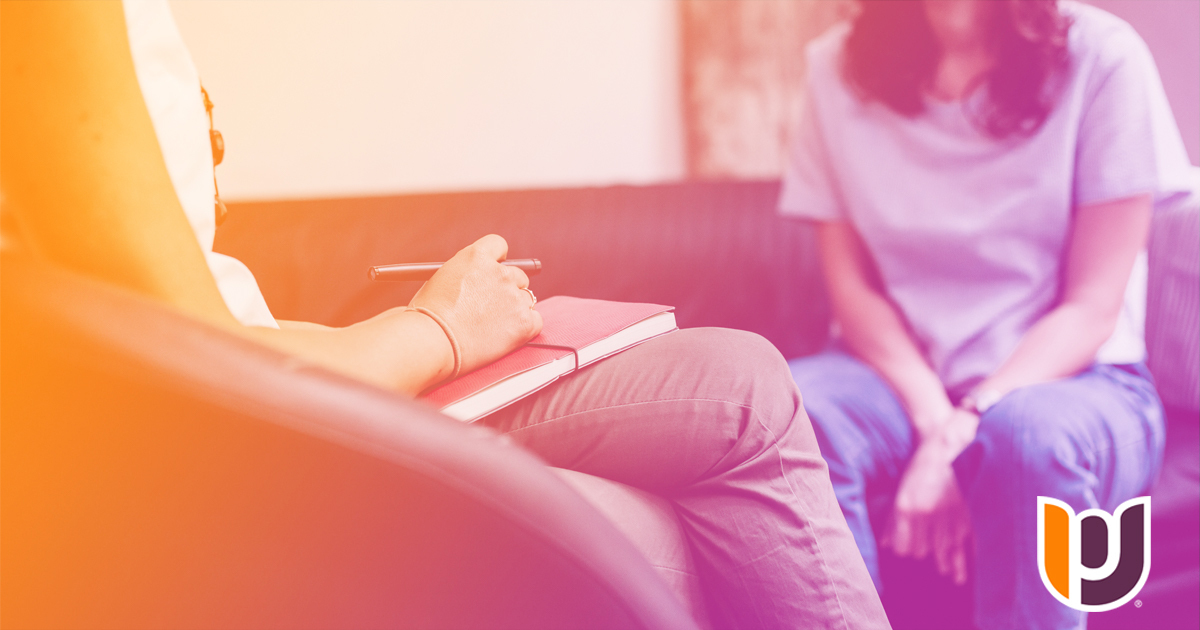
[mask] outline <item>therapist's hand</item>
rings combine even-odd
[[[937,433],[921,441],[902,479],[896,498],[891,526],[884,540],[898,555],[922,558],[932,552],[940,573],[952,577],[957,585],[967,581],[967,562],[971,533],[970,516],[954,475],[951,463],[970,441],[978,422],[977,416],[965,410],[955,410]]]
[[[508,243],[500,236],[488,235],[460,251],[444,265],[417,293],[410,306],[427,308],[442,317],[454,333],[460,347],[463,374],[495,360],[516,349],[538,334],[542,327],[542,316],[531,308],[533,301],[526,289],[530,283],[527,275],[519,269],[498,264],[507,258]]]

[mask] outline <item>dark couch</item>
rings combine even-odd
[[[829,315],[816,269],[811,230],[804,223],[776,220],[772,211],[779,188],[773,181],[633,187],[488,192],[232,204],[230,217],[217,233],[215,249],[238,257],[252,269],[276,318],[298,319],[334,325],[349,324],[407,301],[419,286],[415,283],[380,283],[367,280],[367,266],[384,263],[445,260],[466,244],[488,233],[500,233],[510,243],[510,257],[538,257],[546,266],[530,285],[540,298],[559,294],[628,301],[651,301],[675,306],[681,327],[724,326],[755,331],[772,340],[786,355],[796,356],[819,349],[824,343]]]
[[[712,182],[654,186],[464,193],[238,204],[217,236],[216,249],[240,258],[253,270],[276,316],[338,325],[358,320],[407,301],[417,287],[414,283],[375,284],[365,278],[368,265],[444,259],[475,238],[494,231],[509,239],[512,257],[539,257],[546,269],[531,285],[540,297],[562,294],[626,301],[649,301],[675,305],[680,326],[723,326],[753,331],[768,337],[788,358],[814,352],[826,344],[829,316],[814,253],[812,227],[774,214],[778,185],[774,182]],[[1197,383],[1196,302],[1200,288],[1195,197],[1190,202],[1157,216],[1152,237],[1148,333],[1151,369],[1156,374],[1169,417],[1167,458],[1161,480],[1154,489],[1152,573],[1139,599],[1143,603],[1092,617],[1092,627],[1196,628],[1197,611],[1200,492]],[[969,627],[971,601],[970,588],[954,588],[927,564],[884,558],[885,604],[897,628]]]
[[[669,584],[638,552],[664,546],[687,566],[686,547],[671,547],[671,513],[647,496],[588,476],[554,475],[535,459],[489,434],[447,419],[412,401],[341,378],[185,318],[135,296],[6,253],[3,262],[0,474],[0,612],[4,626],[223,627],[586,627],[685,628],[706,619],[684,584]],[[815,351],[825,344],[829,321],[808,226],[775,217],[775,182],[727,182],[640,187],[427,195],[233,205],[229,221],[218,231],[216,249],[241,258],[254,271],[276,316],[341,325],[406,302],[415,285],[370,283],[365,269],[372,264],[443,259],[477,236],[493,231],[509,238],[513,257],[537,256],[547,268],[531,285],[541,298],[556,294],[674,304],[682,326],[718,325],[758,331],[791,357]],[[1161,215],[1152,242],[1150,349],[1171,416],[1166,470],[1154,492],[1154,566],[1139,609],[1129,606],[1097,618],[1095,626],[1166,628],[1163,619],[1196,619],[1197,505],[1196,210]],[[884,601],[896,627],[966,627],[970,591],[953,589],[922,567],[888,564]],[[602,515],[621,514],[614,529]]]

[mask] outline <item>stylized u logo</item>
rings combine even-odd
[[[1077,610],[1099,612],[1113,609],[1130,601],[1142,588],[1148,576],[1150,563],[1150,496],[1138,497],[1122,503],[1112,515],[1099,509],[1086,510],[1077,515],[1069,505],[1056,499],[1038,496],[1038,571],[1046,588],[1061,602]]]

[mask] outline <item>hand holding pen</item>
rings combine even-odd
[[[535,261],[507,261],[507,241],[496,235],[488,235],[463,249],[445,263],[424,263],[416,266],[390,265],[370,274],[373,279],[425,281],[407,306],[418,313],[400,315],[426,317],[431,339],[445,336],[441,346],[447,360],[443,376],[447,378],[470,371],[504,356],[538,334],[542,324],[541,315],[531,307],[536,301],[528,287],[529,277],[521,267],[525,263],[534,272],[542,266]],[[395,271],[386,271],[387,268],[400,268]]]

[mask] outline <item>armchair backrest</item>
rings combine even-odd
[[[150,301],[61,271],[8,257],[3,261],[0,474],[0,571],[3,623],[9,627],[366,627],[677,628],[695,627],[651,567],[612,526],[533,457],[486,430],[460,424],[405,398],[345,379],[189,319]]]

